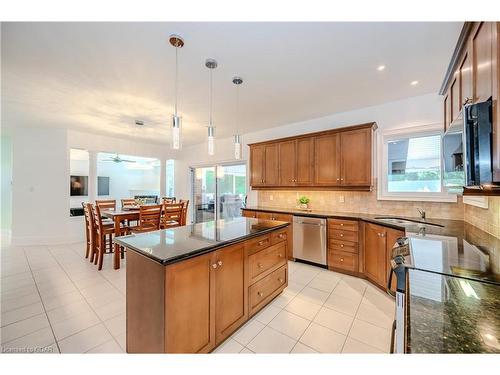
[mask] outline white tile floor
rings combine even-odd
[[[83,243],[69,245],[26,247],[8,247],[1,250],[0,287],[1,317],[0,322],[0,340],[3,352],[88,353],[123,353],[125,348],[125,261],[120,271],[112,270],[111,255],[106,255],[103,270],[99,271],[83,257]],[[215,352],[220,353],[377,353],[388,352],[390,343],[390,329],[393,321],[394,301],[366,281],[301,263],[289,262],[289,285],[286,290],[223,343]]]

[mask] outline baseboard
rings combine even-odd
[[[11,244],[17,246],[33,246],[40,245],[44,246],[49,245],[60,245],[79,242],[83,241],[86,239],[82,236],[73,235],[75,236],[13,236],[11,239]]]

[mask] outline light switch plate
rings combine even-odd
[[[345,198],[342,194],[340,197],[339,195],[339,201],[340,203],[344,203],[345,202]]]

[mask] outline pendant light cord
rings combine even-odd
[[[235,125],[236,130],[236,134],[239,134],[238,130],[239,126],[239,85],[237,85],[236,100],[236,127]]]
[[[210,89],[209,96],[209,126],[212,127],[212,100],[213,90],[212,77],[212,73],[213,69],[211,67],[210,71],[209,80],[209,91]]]
[[[175,76],[174,95],[174,111],[176,117],[177,115],[177,104],[178,84],[178,43],[176,43],[175,50]]]

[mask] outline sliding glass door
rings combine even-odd
[[[192,168],[192,187],[194,207],[193,220],[196,223],[204,222],[219,219],[228,219],[241,216],[241,209],[244,205],[246,197],[246,164],[223,164],[213,166]]]

